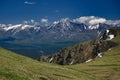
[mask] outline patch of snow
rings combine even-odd
[[[62,18],[60,21],[60,22],[65,23],[71,21],[69,18]]]
[[[106,30],[107,34],[109,33],[109,30]]]
[[[110,50],[112,50],[112,48],[107,49]]]
[[[87,29],[85,25],[84,24],[84,29]]]
[[[93,29],[91,25],[87,27],[90,29]]]
[[[23,30],[32,26],[29,25],[25,25],[20,28]]]
[[[70,64],[71,66],[74,62],[74,59],[73,59]]]
[[[49,62],[50,62],[55,58],[51,57],[53,58],[50,58]]]
[[[59,21],[54,21],[53,24],[55,25],[59,23]]]
[[[35,30],[38,31],[40,30],[40,27],[34,27]]]
[[[102,57],[102,53],[98,53],[97,57],[101,58]]]
[[[99,24],[94,24],[96,25],[91,25],[87,28],[92,29],[98,29],[99,28]]]
[[[111,34],[109,35],[108,35],[106,40],[110,40],[114,38],[114,36],[115,35]]]
[[[23,24],[19,24],[11,26],[7,27],[2,28],[7,31],[13,29],[15,29],[21,26]]]
[[[93,59],[87,59],[89,60],[85,61],[85,63],[91,62]]]

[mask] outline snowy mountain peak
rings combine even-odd
[[[59,33],[57,32],[68,34],[65,32],[67,32],[71,33],[72,31],[77,32],[88,30],[94,30],[92,29],[100,30],[107,29],[111,27],[120,27],[120,20],[107,20],[104,18],[97,17],[93,16],[82,16],[84,17],[77,18],[72,20],[68,18],[62,18],[62,19],[58,21],[54,21],[52,25],[47,26],[43,27],[40,27],[40,22],[36,22],[32,19],[29,21],[24,21],[24,23],[20,24],[13,25],[11,24],[8,25],[4,24],[0,24],[0,30],[4,32],[16,32],[14,33],[23,32],[27,32],[25,33],[29,32],[27,33],[31,32],[31,35],[34,31],[34,33],[37,32],[51,31],[52,33],[56,33],[54,32]]]
[[[56,40],[63,39],[74,39],[72,40],[76,39],[77,41],[78,37],[81,39],[83,39],[85,36],[87,40],[88,38],[89,40],[89,36],[86,36],[86,34],[92,34],[91,36],[96,35],[98,34],[95,32],[99,32],[98,33],[110,28],[116,27],[120,27],[120,20],[107,20],[104,18],[97,17],[93,16],[85,16],[83,17],[77,18],[72,20],[68,18],[64,18],[58,21],[54,21],[51,25],[42,27],[40,26],[40,22],[36,22],[33,20],[23,22],[25,23],[13,25],[14,24],[5,25],[7,24],[0,24],[0,36],[3,36],[4,39],[4,36],[8,37],[12,37],[18,39],[27,39],[31,38],[31,39],[36,38],[43,39],[41,40],[48,39],[52,38]],[[83,34],[84,32],[85,34]]]
[[[12,30],[12,31],[16,30],[19,31],[33,28],[33,29],[38,31],[39,29],[40,31],[40,26],[33,25],[23,24],[18,24],[14,25],[10,24],[12,25],[0,25],[3,30],[8,31]]]
[[[68,18],[63,18],[59,21],[62,23],[66,23],[72,21]]]
[[[15,25],[7,25],[9,26],[2,28],[7,31],[13,29],[17,29],[15,28],[21,27],[22,24],[19,24]]]
[[[68,18],[62,18],[62,19],[58,21],[54,21],[53,24],[54,26],[58,25],[57,26],[59,25],[63,27],[66,26],[70,26],[70,22],[72,21]]]
[[[50,25],[47,29],[55,28],[59,27],[60,28],[61,26],[61,29],[66,29],[71,26],[71,22],[73,22],[68,18],[62,18],[62,19],[58,21],[54,21],[51,26]]]
[[[22,30],[33,27],[29,25],[22,25],[21,28]]]

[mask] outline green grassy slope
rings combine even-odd
[[[117,44],[119,45],[115,47],[110,50],[106,51],[103,57],[101,58],[97,58],[91,62],[87,63],[83,63],[75,65],[70,65],[64,66],[53,64],[41,62],[16,54],[10,51],[6,50],[2,48],[0,48],[0,80],[120,80],[120,35],[118,36],[111,41],[119,43]]]
[[[119,45],[115,47],[110,50],[109,50],[105,52],[103,57],[101,58],[97,58],[91,62],[90,63],[76,64],[78,65],[67,66],[67,68],[77,71],[83,71],[83,73],[87,74],[89,76],[98,78],[106,80],[120,80],[120,36],[118,36],[111,41],[119,43],[117,44]]]
[[[72,79],[70,80],[74,79],[78,79],[80,77],[77,77],[77,76],[73,74],[72,70],[70,70],[61,66],[60,66],[53,64],[39,62],[23,56],[18,55],[4,49],[0,48],[0,79],[3,80],[55,80],[60,79],[62,80],[67,79],[65,80],[69,79],[67,80]]]

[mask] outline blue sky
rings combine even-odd
[[[39,21],[43,18],[46,18],[51,22],[55,20],[59,20],[60,18],[64,18],[68,17],[72,19],[75,18],[77,18],[81,16],[94,16],[103,17],[109,19],[120,19],[120,0],[0,0],[0,23],[4,23],[7,24],[12,23],[14,24],[23,22],[25,20],[29,20],[33,19],[37,21]]]

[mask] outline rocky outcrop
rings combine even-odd
[[[46,56],[41,56],[39,60],[42,61],[46,62],[55,63],[62,65],[67,65],[81,63],[86,62],[86,63],[91,61],[95,58],[98,57],[102,57],[104,54],[104,52],[113,47],[117,45],[117,44],[113,42],[110,40],[106,40],[108,35],[110,34],[115,35],[115,38],[118,34],[119,33],[115,30],[117,29],[109,29],[109,32],[107,31],[101,36],[95,40],[85,42],[77,44],[71,47],[68,47],[63,49],[58,53],[52,55]]]

